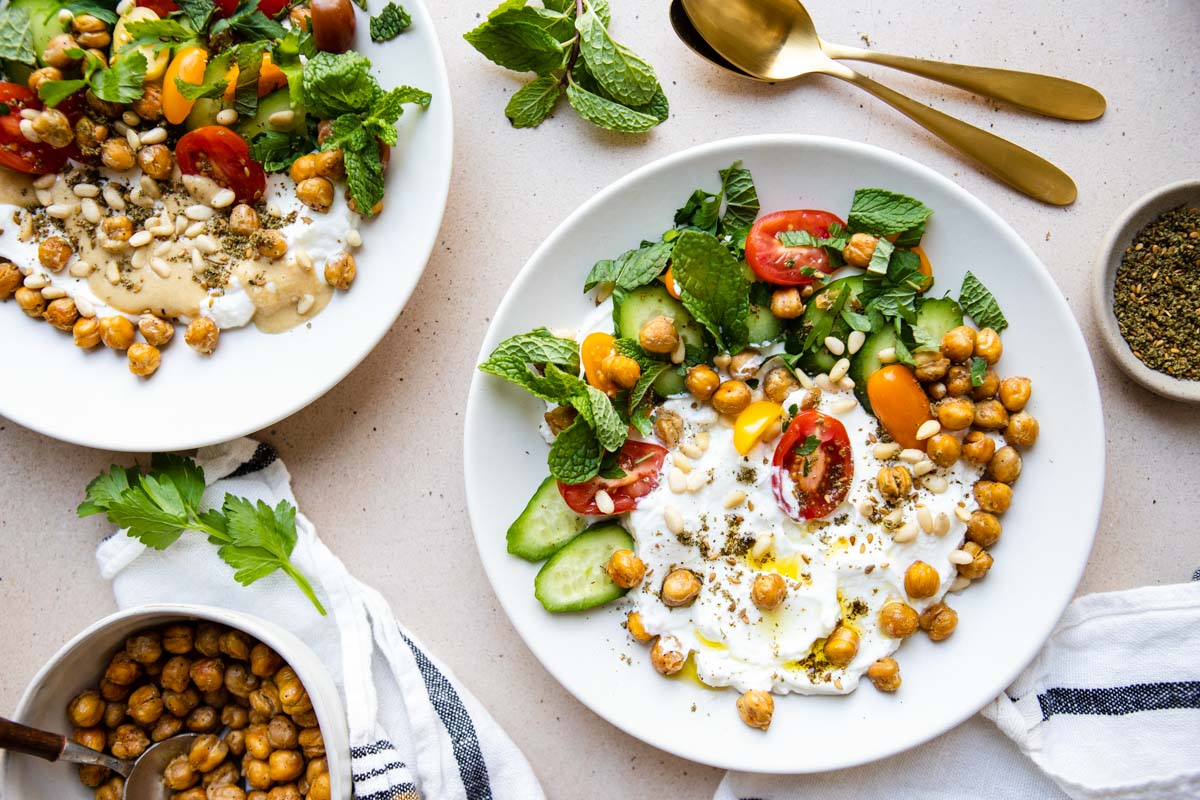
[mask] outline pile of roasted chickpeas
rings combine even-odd
[[[75,742],[121,759],[136,759],[153,744],[182,733],[200,733],[187,754],[176,757],[165,768],[164,783],[176,800],[329,800],[331,791],[323,738],[309,696],[294,670],[268,646],[235,629],[203,622],[171,624],[138,632],[127,639],[124,648],[113,655],[96,689],[84,691],[73,699],[66,710]],[[89,765],[78,768],[81,783],[95,790],[96,800],[121,800],[125,781],[104,767]]]

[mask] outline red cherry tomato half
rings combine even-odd
[[[282,9],[288,5],[288,0],[259,0],[258,5],[258,9],[268,17],[275,17]]]
[[[11,112],[17,112],[25,108],[42,109],[42,103],[35,93],[25,85],[11,82],[0,81],[0,102],[8,106]]]
[[[156,13],[160,18],[164,18],[171,13],[179,10],[178,5],[172,0],[137,0],[136,6],[148,8]]]
[[[774,284],[791,286],[810,284],[817,276],[803,274],[805,266],[822,273],[833,272],[827,254],[821,247],[787,247],[779,239],[779,234],[788,231],[805,231],[818,238],[828,238],[830,226],[835,223],[844,226],[844,222],[834,214],[820,210],[785,210],[766,215],[755,222],[748,234],[745,250],[747,263],[761,280]]]
[[[28,87],[10,82],[0,82],[0,102],[9,107],[9,113],[0,118],[0,165],[19,172],[38,175],[58,172],[63,168],[70,154],[69,148],[56,149],[47,144],[30,142],[20,130],[20,111],[24,109],[42,109],[42,103]]]
[[[234,192],[238,202],[256,202],[263,196],[266,186],[265,173],[261,165],[251,158],[248,145],[242,137],[225,127],[213,125],[201,127],[191,131],[180,138],[176,146],[176,156],[181,172],[190,175],[203,175]]]
[[[584,483],[572,485],[558,481],[559,491],[569,507],[577,513],[588,515],[602,515],[595,501],[596,492],[606,490],[614,502],[614,513],[624,513],[635,508],[639,498],[649,494],[657,485],[663,462],[668,452],[665,448],[648,442],[627,440],[617,457],[617,465],[626,473],[625,477],[616,479],[597,477]]]
[[[772,463],[772,484],[778,504],[794,520],[818,519],[827,516],[846,499],[853,477],[853,463],[848,435],[840,420],[810,409],[793,418],[775,451]]]

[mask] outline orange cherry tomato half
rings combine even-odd
[[[614,336],[601,332],[595,332],[585,337],[581,347],[581,359],[587,380],[589,384],[610,396],[615,395],[620,387],[603,374],[602,368],[603,360],[614,352]]]
[[[923,290],[927,290],[932,284],[933,272],[929,258],[923,249],[919,246],[915,246],[910,250],[919,257],[920,262],[919,271],[930,279],[922,287]]]
[[[608,493],[613,501],[615,515],[635,509],[640,497],[647,495],[657,486],[663,463],[668,452],[665,448],[651,443],[628,439],[617,456],[617,465],[626,475],[621,478],[605,478],[598,476],[584,483],[571,485],[558,480],[558,489],[568,506],[577,513],[588,515],[602,515],[594,496],[602,489]]]
[[[266,187],[266,177],[262,166],[250,157],[248,144],[238,134],[222,126],[215,125],[200,127],[182,136],[176,145],[176,156],[181,172],[186,175],[203,175],[234,192],[238,202],[254,203],[262,198]]]
[[[204,48],[196,46],[182,47],[173,58],[165,73],[162,94],[162,105],[164,117],[170,124],[181,124],[188,116],[195,102],[184,97],[176,85],[176,77],[186,83],[197,84],[203,83],[209,53]]]
[[[777,502],[782,510],[795,520],[818,519],[827,516],[845,500],[853,479],[853,462],[849,437],[841,421],[815,410],[807,410],[793,418],[776,448],[772,462],[772,485]]]
[[[673,277],[673,267],[669,267],[663,277],[664,285],[669,295],[676,299],[681,299],[680,291]]]
[[[779,240],[779,235],[788,231],[805,231],[818,238],[828,237],[830,226],[835,223],[844,226],[844,222],[834,214],[819,210],[785,210],[766,215],[755,222],[747,236],[745,255],[748,264],[761,280],[778,285],[795,286],[812,283],[818,276],[813,274],[804,275],[805,267],[820,273],[833,272],[827,252],[822,247],[787,247]]]
[[[262,97],[276,90],[287,86],[287,79],[285,73],[271,61],[270,54],[265,51],[262,56],[262,62],[258,78],[257,91],[258,96]],[[240,70],[237,65],[233,64],[227,69],[224,79],[227,84],[223,97],[225,103],[230,104],[234,102]]]
[[[867,380],[867,393],[873,411],[880,422],[895,441],[905,448],[925,450],[925,442],[916,438],[917,431],[923,423],[932,418],[929,399],[909,367],[899,364],[892,364],[875,371]]]

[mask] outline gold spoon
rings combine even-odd
[[[1077,197],[1076,185],[1067,174],[1043,158],[1004,139],[913,100],[837,62],[824,51],[810,17],[797,0],[681,0],[684,11],[697,32],[717,54],[747,76],[764,81],[782,81],[813,73],[831,75],[853,84],[876,96],[977,162],[1012,187],[1032,197],[1056,205],[1070,205]]]

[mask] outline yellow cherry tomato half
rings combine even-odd
[[[155,21],[160,19],[159,15],[150,8],[137,6],[119,19],[113,29],[111,48],[113,62],[119,60],[121,49],[131,43],[133,39],[127,28],[128,23]],[[145,81],[152,82],[162,77],[168,65],[170,54],[168,49],[163,49],[156,53],[153,46],[147,45],[135,49],[143,54],[147,62]]]
[[[204,48],[196,46],[182,47],[170,63],[165,74],[162,96],[163,114],[170,124],[181,124],[188,116],[195,102],[184,97],[176,85],[176,77],[186,83],[203,84],[208,57],[208,53]]]
[[[868,378],[867,387],[868,397],[875,415],[893,439],[903,447],[925,450],[925,442],[915,437],[921,424],[932,418],[929,399],[909,367],[899,364],[892,364],[877,370]]]
[[[680,291],[673,277],[673,267],[669,267],[663,277],[664,285],[669,294],[676,299],[681,299]]]
[[[585,337],[581,349],[581,359],[588,383],[597,389],[611,396],[617,393],[620,388],[603,373],[602,366],[604,359],[614,352],[614,336],[601,332],[595,332]]]
[[[734,446],[741,455],[747,455],[761,440],[766,432],[778,421],[782,418],[783,412],[782,405],[769,401],[758,401],[752,403],[743,411],[737,417],[734,424]]]

